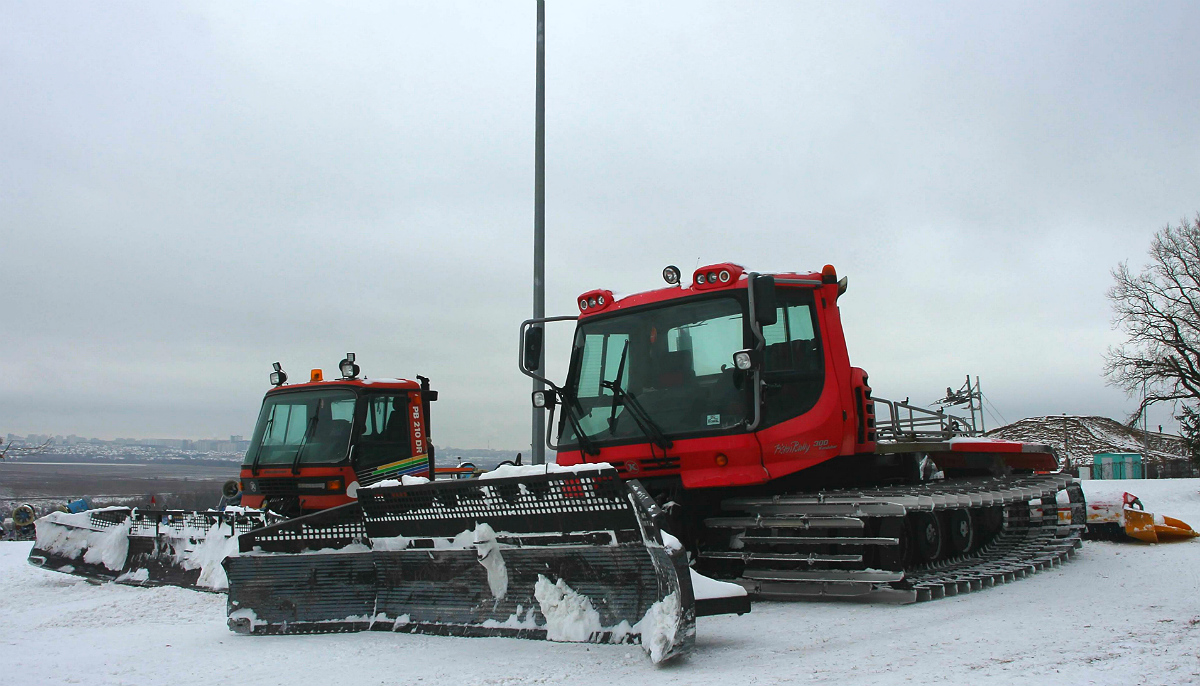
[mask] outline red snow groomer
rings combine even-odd
[[[270,378],[273,388],[267,392],[238,480],[225,484],[223,504],[240,500],[239,506],[202,511],[162,510],[112,507],[76,512],[54,512],[36,521],[36,542],[27,559],[35,566],[91,578],[137,585],[174,585],[209,590],[224,590],[228,581],[220,565],[225,556],[237,553],[236,536],[286,520],[356,502],[357,488],[387,480],[412,476],[432,479],[435,472],[434,448],[430,441],[430,403],[439,397],[424,376],[417,380],[361,378],[352,352],[339,363],[341,378],[325,381],[321,369],[312,369],[307,382],[287,385],[287,375],[276,362]]]
[[[266,394],[240,475],[241,505],[293,517],[354,502],[358,487],[407,476],[434,477],[434,449],[429,440],[429,403],[438,399],[427,378],[418,376],[419,382],[405,379],[361,379],[353,353],[341,362],[342,378],[324,381],[321,369],[312,369],[308,383],[285,385],[288,376],[277,365],[271,377],[274,388]]]
[[[552,411],[547,440],[560,465],[610,462],[622,478],[638,480],[665,511],[664,528],[682,540],[703,573],[740,583],[755,597],[853,596],[885,588],[917,601],[972,590],[1015,578],[1067,558],[1078,546],[1084,518],[1082,489],[1060,467],[1050,446],[978,438],[974,420],[873,397],[865,370],[851,365],[838,305],[847,285],[828,264],[818,273],[749,274],[737,264],[723,263],[698,268],[684,284],[674,266],[663,271],[668,287],[618,298],[609,290],[595,289],[578,297],[579,316],[525,321],[522,326],[522,372],[546,382],[550,390],[534,393],[533,404]],[[537,374],[544,322],[577,319],[567,379],[559,386]],[[558,408],[557,445],[553,439],[553,416]]]

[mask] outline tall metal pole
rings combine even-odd
[[[545,11],[544,0],[537,0],[536,86],[535,105],[535,182],[534,249],[534,292],[533,315],[536,319],[545,317],[544,260],[545,221],[544,156],[544,33]],[[543,408],[532,408],[532,464],[545,464],[545,413]],[[538,374],[545,374],[545,355],[544,344],[538,363]],[[532,386],[534,391],[543,390],[545,385],[539,380],[535,379]]]

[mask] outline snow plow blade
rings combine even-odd
[[[639,484],[622,481],[612,469],[476,480],[361,488],[356,503],[241,535],[241,555],[225,560],[229,581],[228,622],[234,632],[254,634],[322,633],[371,630],[463,636],[499,636],[574,642],[640,643],[655,662],[688,652],[694,643],[696,613],[692,585],[683,550],[665,546],[655,521],[656,506]],[[361,518],[361,531],[345,524],[356,512]]]
[[[27,561],[34,566],[96,580],[148,586],[171,585],[210,591],[223,591],[227,584],[221,560],[236,549],[236,535],[264,526],[269,515],[255,511],[198,512],[176,511],[152,511],[113,507],[75,513],[53,512],[35,521],[36,539]]]
[[[1121,541],[1129,538],[1151,543],[1185,539],[1200,536],[1200,532],[1195,531],[1186,523],[1176,518],[1153,514],[1146,511],[1139,498],[1126,492],[1119,501],[1112,499],[1094,499],[1088,503],[1088,538]]]

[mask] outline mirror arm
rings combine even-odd
[[[578,316],[558,316],[554,317],[539,318],[526,320],[521,323],[520,328],[518,355],[518,367],[522,374],[546,384],[557,392],[561,389],[540,374],[527,370],[524,365],[525,347],[525,340],[528,329],[533,325],[537,324],[560,321],[571,321],[578,320]],[[543,347],[544,345],[544,332],[543,334]]]

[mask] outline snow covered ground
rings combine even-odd
[[[853,603],[756,603],[750,616],[700,618],[696,653],[656,669],[638,647],[565,644],[507,639],[466,639],[374,633],[284,637],[249,637],[232,634],[225,626],[225,596],[168,588],[146,589],[90,583],[26,565],[29,543],[0,543],[0,684],[120,684],[185,686],[192,684],[452,684],[456,686],[518,684],[847,684],[949,683],[954,684],[1200,684],[1200,538],[1182,543],[1153,545],[1088,542],[1073,562],[1014,583],[962,596],[908,606]],[[1200,527],[1200,479],[1160,481],[1084,482],[1089,495],[1127,490],[1140,496],[1149,511],[1176,516]]]

